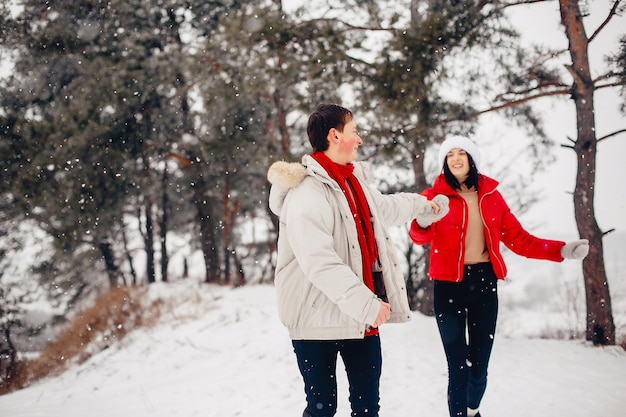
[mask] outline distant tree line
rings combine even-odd
[[[394,167],[399,179],[382,183],[388,192],[425,189],[432,168],[425,163],[425,151],[451,133],[472,133],[483,113],[497,111],[508,121],[527,130],[537,170],[553,142],[543,131],[541,117],[532,110],[532,94],[564,94],[580,97],[582,87],[601,81],[618,89],[625,84],[626,40],[611,58],[611,70],[602,80],[564,81],[563,70],[550,62],[555,51],[523,48],[505,13],[516,2],[423,0],[351,0],[286,11],[281,0],[219,0],[210,2],[193,0],[0,1],[0,53],[12,61],[11,73],[0,81],[0,239],[26,223],[42,230],[53,239],[53,255],[35,264],[34,274],[40,285],[71,308],[76,301],[101,288],[172,280],[170,261],[178,254],[187,271],[189,253],[177,254],[180,247],[202,252],[205,283],[243,283],[271,279],[278,221],[267,210],[266,170],[274,160],[297,160],[308,148],[305,129],[307,114],[321,102],[336,102],[351,106],[367,133],[363,158]],[[406,257],[409,294],[413,308],[428,314],[432,313],[431,283],[424,275],[428,252],[407,242],[398,242]],[[601,299],[587,309],[597,309],[602,337],[586,336],[600,344],[615,343],[607,285]],[[590,255],[593,270],[585,270],[597,284],[606,284],[601,251]],[[596,221],[576,215],[589,240],[600,241],[603,232],[584,223]],[[560,1],[564,22],[580,10],[577,1]],[[598,142],[595,136],[573,145],[577,150]],[[520,208],[533,203],[533,196],[520,194]],[[617,0],[606,21],[624,10]],[[593,188],[593,172],[586,172],[587,186]],[[521,189],[528,185],[529,178],[516,182]],[[8,313],[1,320],[5,327],[11,323]]]

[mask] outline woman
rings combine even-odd
[[[435,180],[432,188],[422,192],[429,199],[438,194],[446,195],[449,199],[449,214],[435,224],[419,219],[412,222],[409,234],[414,243],[421,245],[430,244],[429,276],[434,282],[434,308],[440,335],[448,362],[448,401],[450,417],[480,417],[478,408],[486,388],[488,363],[494,340],[498,310],[497,279],[505,279],[507,271],[500,249],[500,241],[514,252],[525,257],[560,262],[565,258],[582,259],[587,255],[589,247],[586,239],[566,243],[561,241],[541,239],[528,233],[512,213],[497,188],[498,182],[479,173],[480,154],[475,144],[466,137],[455,136],[445,140],[441,146],[438,160],[444,171]]]
[[[272,184],[269,200],[270,209],[280,217],[278,252],[275,274],[279,316],[289,333],[303,380],[307,403],[303,415],[307,417],[333,417],[337,407],[336,367],[338,354],[342,357],[349,384],[349,398],[353,417],[377,417],[379,410],[379,385],[382,361],[378,327],[386,322],[403,322],[411,319],[403,273],[386,226],[406,224],[415,218],[437,220],[446,214],[447,197],[435,197],[435,203],[416,193],[381,194],[371,183],[368,166],[362,162],[355,162],[357,151],[363,142],[358,133],[356,122],[348,109],[334,104],[324,104],[310,115],[307,130],[313,153],[303,156],[302,163],[276,162],[268,172],[268,179]]]

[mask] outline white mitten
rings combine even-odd
[[[561,249],[561,257],[568,259],[582,259],[586,257],[589,251],[589,243],[587,239],[582,239],[566,243]]]
[[[432,223],[437,221],[444,217],[448,213],[449,209],[449,200],[447,196],[439,194],[431,200],[439,206],[439,212],[435,213],[431,206],[426,212],[418,214],[415,220],[422,228],[426,228],[432,224]]]

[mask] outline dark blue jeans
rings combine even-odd
[[[357,340],[313,341],[292,341],[297,358],[299,368],[304,381],[307,404],[303,414],[304,417],[331,417],[335,415],[337,407],[337,390],[336,373],[337,357],[340,353],[345,366],[349,387],[349,399],[352,411],[351,417],[377,417],[379,410],[379,385],[382,361],[380,339],[378,334]]]
[[[479,406],[486,389],[488,364],[494,340],[498,310],[497,279],[489,262],[475,265],[466,265],[462,282],[454,282],[434,281],[434,309],[440,334],[448,363],[448,401],[450,417],[467,417],[467,407],[475,409]]]

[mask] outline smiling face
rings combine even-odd
[[[470,166],[467,152],[465,150],[458,148],[453,148],[447,153],[446,158],[446,162],[450,171],[454,176],[460,184],[464,183],[468,176],[470,170]]]
[[[351,120],[344,125],[343,131],[339,131],[338,129],[331,129],[329,133],[329,139],[330,145],[329,150],[331,150],[329,157],[336,163],[341,164],[349,164],[356,160],[358,148],[363,142],[358,133],[357,125],[354,120]]]

